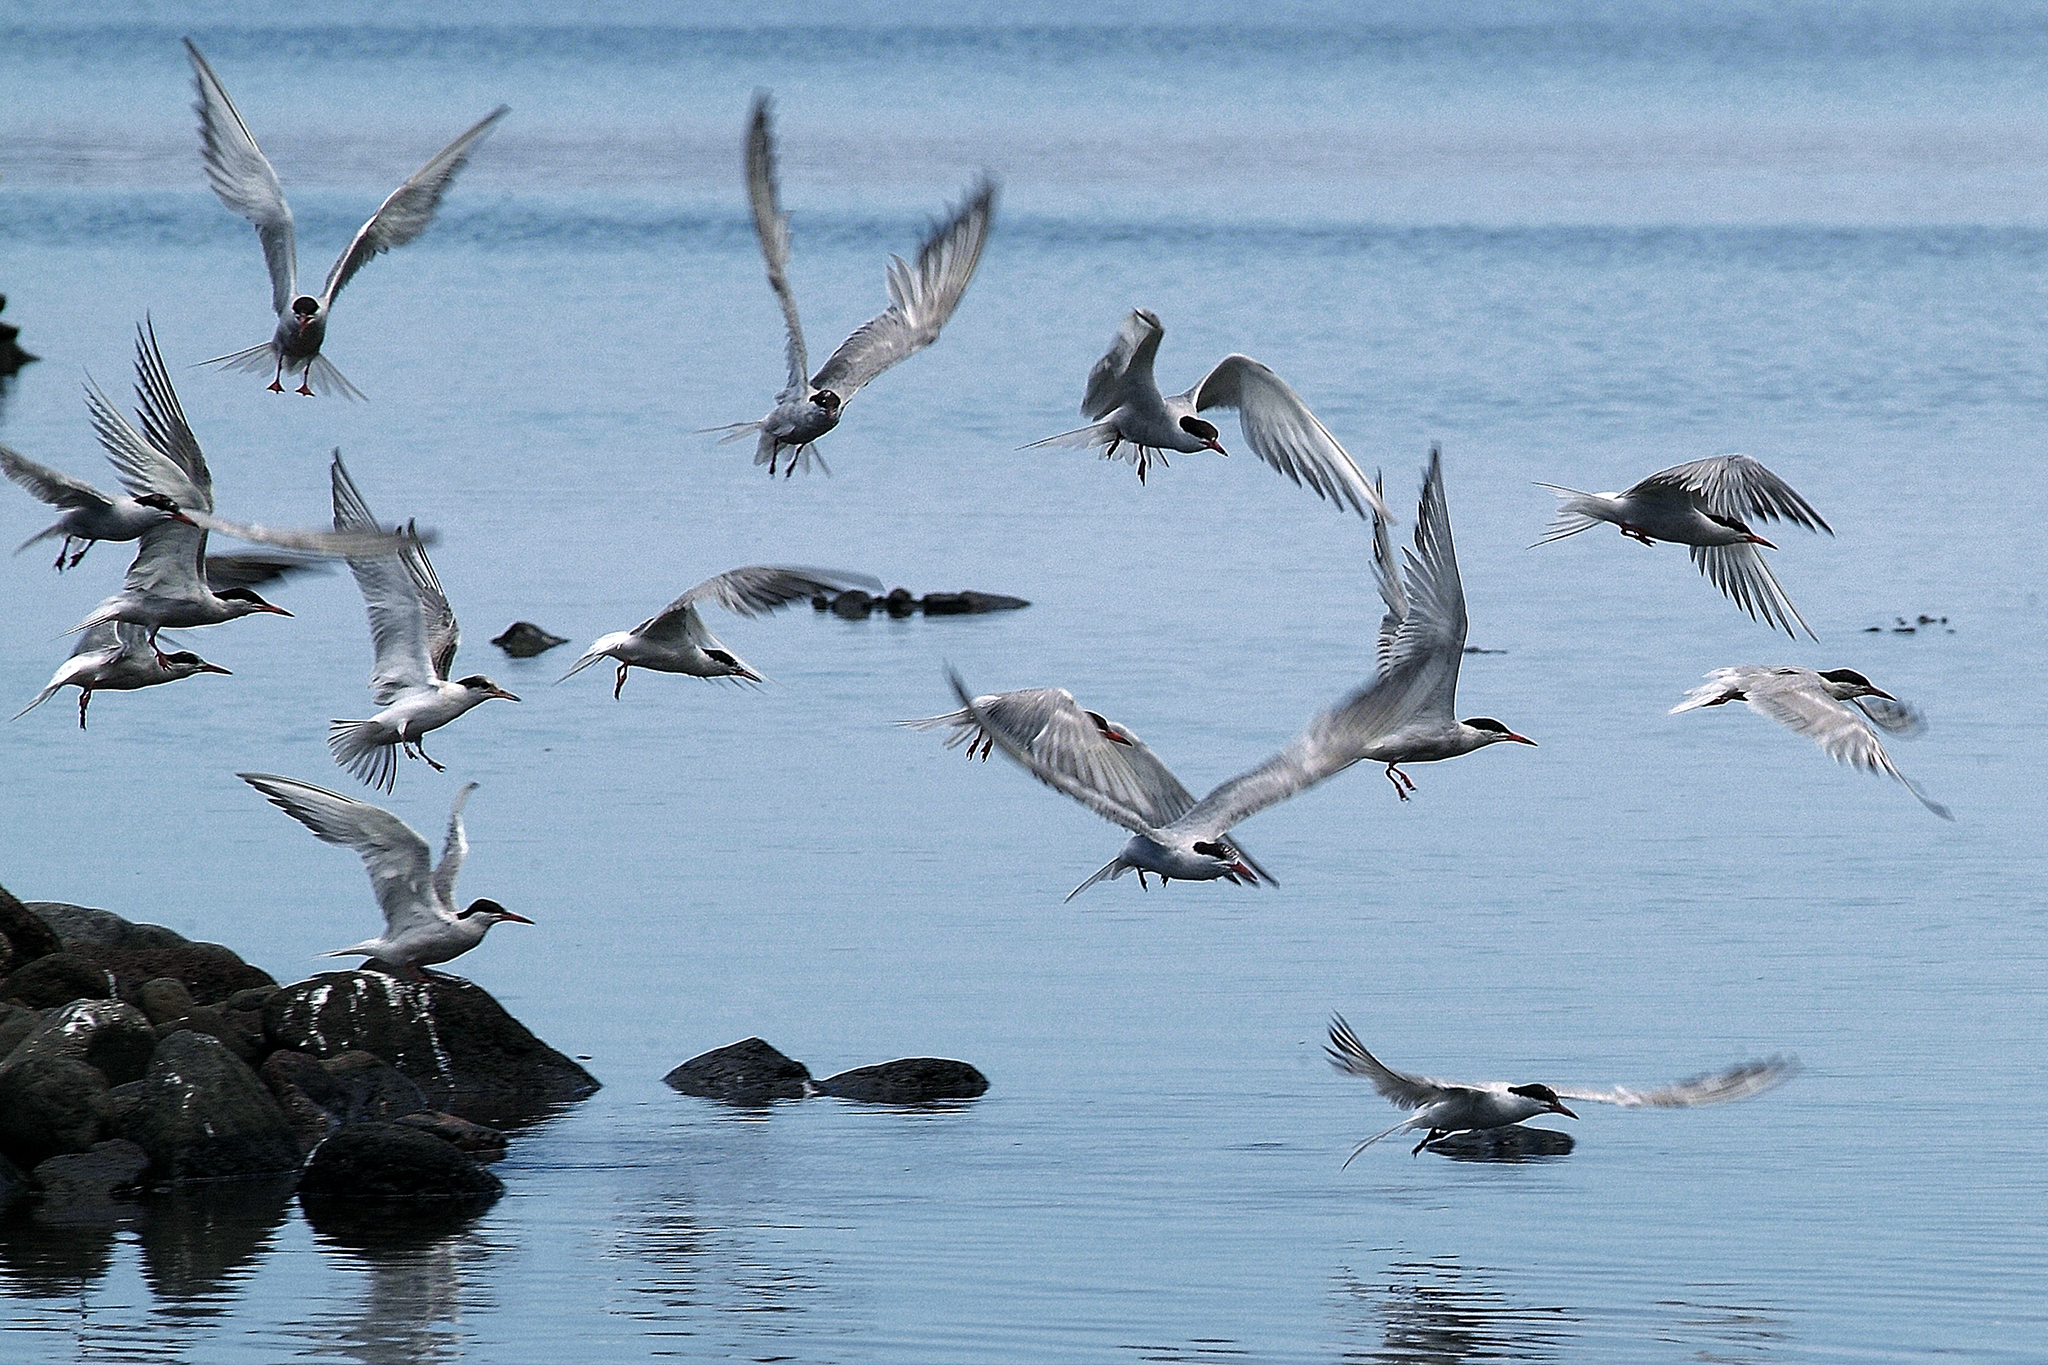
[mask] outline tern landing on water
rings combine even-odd
[[[160,497],[176,509],[173,515],[144,531],[122,592],[104,600],[75,630],[86,630],[105,621],[127,621],[147,628],[152,649],[157,631],[221,623],[257,612],[290,616],[243,585],[214,589],[205,570],[208,530],[327,558],[395,549],[401,539],[376,529],[346,534],[323,531],[287,531],[227,521],[213,515],[213,479],[172,387],[152,330],[139,328],[136,342],[140,431],[94,386],[87,393],[95,430],[124,483],[136,498]]]
[[[203,155],[208,181],[224,205],[254,223],[272,282],[276,329],[270,341],[205,362],[255,372],[271,364],[275,373],[269,389],[281,392],[286,371],[301,373],[300,394],[311,395],[317,388],[357,399],[363,396],[320,354],[334,298],[362,266],[377,255],[415,240],[431,222],[446,190],[485,134],[509,110],[501,105],[451,142],[394,191],[358,232],[331,269],[318,296],[298,291],[293,219],[276,174],[213,70],[190,39],[184,40],[194,75]]]
[[[424,966],[449,961],[479,944],[494,925],[501,922],[533,923],[490,899],[479,899],[457,911],[454,901],[455,882],[468,849],[461,812],[477,784],[465,784],[453,803],[441,862],[434,866],[426,840],[386,810],[302,781],[273,774],[245,772],[236,774],[325,842],[353,848],[361,857],[386,920],[382,936],[332,952],[328,956],[360,955],[390,964],[417,981]]]
[[[1330,1024],[1329,1060],[1338,1070],[1370,1080],[1378,1092],[1398,1107],[1415,1111],[1399,1123],[1356,1144],[1345,1162],[1346,1166],[1368,1146],[1405,1129],[1425,1133],[1411,1154],[1452,1133],[1501,1127],[1548,1112],[1577,1117],[1563,1102],[1567,1099],[1629,1107],[1696,1107],[1745,1099],[1780,1084],[1798,1071],[1797,1059],[1776,1056],[1647,1090],[1618,1087],[1603,1089],[1554,1087],[1538,1083],[1511,1085],[1505,1081],[1465,1084],[1416,1076],[1387,1067],[1369,1052],[1339,1015]]]
[[[489,699],[520,700],[481,674],[450,681],[448,675],[460,641],[457,621],[422,545],[408,530],[401,553],[348,560],[365,601],[375,651],[370,686],[380,710],[368,720],[331,720],[329,746],[336,761],[367,785],[389,792],[394,788],[398,751],[445,770],[422,749],[422,737]],[[335,451],[330,469],[335,530],[365,532],[381,529]]]
[[[1289,385],[1264,364],[1243,355],[1228,355],[1191,389],[1173,397],[1162,396],[1154,376],[1154,361],[1164,329],[1155,313],[1139,308],[1128,315],[1111,347],[1091,370],[1081,410],[1093,424],[1031,443],[1026,449],[1045,445],[1102,446],[1104,458],[1121,457],[1133,462],[1142,483],[1154,458],[1165,465],[1164,452],[1190,453],[1205,449],[1225,454],[1216,425],[1197,414],[1213,409],[1237,409],[1246,443],[1263,462],[1341,508],[1347,506],[1362,516],[1388,514],[1377,488],[1367,481],[1350,456]]]
[[[1815,638],[1756,548],[1777,548],[1750,530],[1743,518],[1781,519],[1833,535],[1831,528],[1798,493],[1755,459],[1739,453],[1685,463],[1653,474],[1624,492],[1592,494],[1539,482],[1562,500],[1539,546],[1573,535],[1603,521],[1617,524],[1622,534],[1649,546],[1660,540],[1688,545],[1700,571],[1752,616],[1796,636],[1795,624]]]
[[[956,673],[949,676],[964,710],[913,725],[951,725],[983,746],[1000,747],[1041,781],[1133,832],[1120,854],[1072,892],[1132,870],[1187,880],[1272,881],[1225,836],[1241,821],[1367,758],[1387,764],[1398,791],[1405,779],[1392,765],[1453,757],[1502,741],[1534,743],[1488,717],[1458,722],[1451,713],[1465,632],[1465,609],[1442,487],[1440,456],[1434,452],[1419,509],[1405,588],[1390,579],[1392,554],[1381,539],[1378,560],[1389,612],[1382,624],[1376,678],[1313,720],[1304,732],[1278,754],[1193,802],[1170,772],[1119,728],[1082,709],[1066,693],[1050,689],[978,699],[970,695]]]
[[[750,116],[745,165],[749,201],[771,285],[785,315],[788,378],[773,410],[761,420],[708,429],[726,432],[720,443],[758,433],[755,461],[773,473],[786,456],[785,478],[817,457],[812,443],[835,428],[854,393],[885,371],[935,341],[959,303],[978,264],[992,220],[997,188],[985,176],[970,189],[967,199],[942,222],[933,227],[919,247],[914,266],[893,255],[886,279],[891,306],[853,332],[813,376],[809,371],[805,341],[787,271],[790,254],[789,224],[780,204],[768,96],[757,93]]]
[[[605,657],[618,661],[614,698],[618,700],[631,667],[710,678],[731,678],[759,683],[762,679],[706,628],[697,603],[714,602],[746,618],[763,615],[800,599],[859,588],[879,594],[883,584],[871,575],[818,568],[777,566],[743,566],[693,586],[658,613],[632,629],[602,635],[556,682],[563,681]]]
[[[1954,819],[1948,808],[1930,799],[1897,769],[1882,746],[1873,724],[1901,737],[1917,733],[1926,726],[1918,710],[1873,686],[1865,676],[1849,668],[1819,672],[1805,667],[1742,665],[1710,671],[1707,682],[1692,689],[1671,714],[1740,701],[1759,713],[1811,738],[1828,756],[1862,770],[1891,775],[1932,812],[1944,819]]]

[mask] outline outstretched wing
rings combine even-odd
[[[1378,492],[1340,444],[1291,387],[1267,366],[1244,355],[1232,354],[1219,363],[1190,394],[1197,411],[1218,407],[1237,409],[1245,439],[1257,456],[1276,470],[1339,507],[1349,507],[1362,517],[1392,518]]]
[[[1400,1108],[1414,1110],[1442,1099],[1449,1093],[1473,1088],[1402,1072],[1388,1067],[1368,1051],[1341,1015],[1333,1015],[1329,1030],[1330,1041],[1325,1050],[1331,1063],[1338,1070],[1367,1079],[1381,1095]]]
[[[442,859],[433,871],[433,885],[438,905],[452,909],[454,902],[454,887],[468,849],[462,816],[463,810],[478,784],[471,781],[462,787],[452,805]]]
[[[1655,473],[1631,488],[1630,493],[1652,492],[1661,488],[1678,488],[1699,496],[1710,513],[1745,521],[1752,519],[1785,520],[1811,529],[1833,534],[1829,526],[1801,495],[1754,458],[1737,453],[1689,462]]]
[[[1803,669],[1794,675],[1774,673],[1765,678],[1751,680],[1745,697],[1754,710],[1813,740],[1831,758],[1864,771],[1888,775],[1901,783],[1932,812],[1945,819],[1954,819],[1948,808],[1924,795],[1893,763],[1862,709],[1829,698]]]
[[[1110,821],[1138,833],[1145,833],[1156,828],[1143,811],[1110,792],[1098,789],[1071,772],[1048,762],[1010,732],[1009,728],[985,711],[978,700],[970,694],[957,672],[949,669],[947,677],[967,715],[986,737],[1043,783],[1081,803]]]
[[[431,889],[430,850],[425,841],[399,818],[380,808],[312,784],[274,774],[244,772],[236,774],[323,841],[352,848],[361,857],[392,936],[439,921]]]
[[[1415,719],[1451,722],[1468,621],[1443,484],[1440,450],[1433,447],[1418,505],[1412,548],[1405,551],[1404,613],[1390,640],[1386,639],[1387,621],[1382,624],[1381,679],[1407,676],[1411,695],[1420,703]],[[1383,523],[1375,518],[1376,556]],[[1387,571],[1383,560],[1377,567],[1383,579]],[[1394,602],[1382,583],[1382,597]]]
[[[194,107],[199,116],[203,158],[209,183],[223,204],[254,223],[265,257],[273,288],[272,312],[284,314],[295,292],[295,260],[293,219],[276,174],[214,72],[190,38],[183,39],[193,69],[197,97]]]
[[[1109,350],[1092,366],[1081,409],[1084,416],[1099,420],[1127,402],[1133,393],[1158,392],[1154,372],[1156,354],[1163,335],[1163,325],[1151,310],[1134,309],[1124,320]]]
[[[349,565],[364,598],[373,641],[374,663],[369,686],[380,707],[408,688],[428,685],[438,678],[430,652],[428,616],[418,577],[410,562],[415,555],[424,561],[424,550],[402,536],[403,552],[349,557]],[[334,523],[337,532],[381,532],[381,528],[335,450],[330,467]],[[433,577],[430,565],[425,576]]]
[[[332,268],[323,287],[323,304],[329,305],[361,267],[377,255],[418,238],[432,220],[446,190],[484,136],[510,110],[502,104],[453,140],[393,192],[358,232]]]
[[[892,256],[886,279],[891,306],[858,329],[838,348],[811,380],[813,389],[832,391],[844,403],[881,373],[934,342],[957,307],[976,270],[992,221],[996,192],[995,184],[985,177],[977,181],[964,202],[945,220],[933,228],[920,245],[914,266]]]
[[[818,594],[831,594],[858,588],[879,594],[883,586],[880,580],[868,574],[804,566],[776,566],[756,565],[737,568],[718,575],[689,589],[664,610],[669,612],[689,603],[711,601],[741,616],[755,617]]]
[[[1789,599],[1756,544],[1746,541],[1728,545],[1690,546],[1690,555],[1697,566],[1722,592],[1747,610],[1751,617],[1783,630],[1796,639],[1795,623],[1812,638],[1818,640]]]
[[[83,481],[29,459],[4,444],[0,444],[0,472],[46,504],[64,509],[85,508],[105,508],[112,505],[112,498]]]
[[[772,100],[766,91],[757,91],[751,109],[745,155],[745,173],[750,208],[765,262],[767,278],[785,316],[788,376],[778,401],[807,396],[809,379],[806,347],[795,298],[786,273],[791,252],[788,219],[780,204],[772,123]]]
[[[1697,1107],[1745,1099],[1773,1088],[1797,1073],[1801,1066],[1794,1056],[1777,1056],[1741,1063],[1718,1072],[1699,1075],[1659,1087],[1640,1090],[1628,1087],[1601,1089],[1554,1087],[1561,1098],[1631,1107]]]

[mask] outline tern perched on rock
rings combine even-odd
[[[1886,752],[1873,725],[1899,736],[1915,735],[1926,726],[1918,710],[1874,686],[1863,674],[1851,669],[1816,670],[1795,666],[1741,665],[1713,670],[1670,714],[1745,701],[1752,710],[1810,738],[1830,757],[1862,770],[1890,775],[1908,789],[1926,808],[1945,820],[1955,818],[1947,807],[1930,799],[1899,771]]]
[[[631,667],[710,678],[733,678],[756,683],[762,679],[706,628],[697,606],[712,601],[741,616],[757,617],[804,598],[859,588],[879,593],[883,584],[871,575],[819,568],[756,565],[736,568],[700,583],[631,630],[603,634],[556,682],[563,681],[605,657],[618,661],[614,698],[618,700]]]
[[[184,40],[194,74],[203,155],[208,181],[223,204],[254,223],[271,279],[276,326],[271,340],[206,362],[254,372],[273,365],[272,391],[282,392],[285,372],[300,372],[299,394],[333,391],[350,398],[363,397],[321,353],[333,301],[357,271],[375,256],[416,239],[432,221],[447,188],[484,136],[509,110],[501,104],[441,150],[388,197],[335,262],[318,296],[300,292],[297,282],[293,219],[278,177],[210,65],[189,38]]]
[[[790,254],[789,222],[780,205],[769,97],[764,93],[755,96],[749,121],[745,166],[749,202],[771,285],[785,315],[788,377],[773,410],[761,420],[709,429],[726,432],[720,443],[758,433],[755,461],[773,473],[786,457],[785,477],[818,459],[812,443],[835,428],[854,394],[885,371],[935,341],[957,307],[977,267],[993,217],[997,187],[984,176],[969,191],[965,201],[927,234],[912,265],[892,256],[886,280],[891,306],[853,332],[814,375],[809,372],[805,340],[787,270]]]
[[[1771,1057],[1644,1091],[1625,1087],[1597,1089],[1500,1082],[1466,1084],[1417,1076],[1388,1068],[1366,1049],[1341,1016],[1334,1016],[1329,1029],[1328,1058],[1337,1070],[1365,1078],[1396,1107],[1415,1111],[1399,1123],[1358,1143],[1344,1162],[1346,1166],[1369,1145],[1403,1130],[1424,1132],[1411,1154],[1452,1133],[1501,1127],[1545,1113],[1579,1117],[1562,1102],[1567,1099],[1629,1107],[1696,1107],[1744,1099],[1772,1088],[1796,1074],[1798,1062],[1790,1057]]]
[[[328,745],[337,762],[367,785],[389,792],[393,789],[400,750],[442,772],[444,766],[423,752],[422,737],[489,699],[520,700],[481,674],[450,681],[448,676],[461,639],[457,621],[422,545],[409,526],[400,553],[350,557],[349,564],[364,597],[375,654],[369,687],[380,710],[367,720],[332,720]],[[330,468],[335,530],[366,533],[381,530],[335,450]]]
[[[1154,361],[1164,330],[1156,314],[1139,308],[1127,316],[1110,349],[1091,370],[1081,410],[1093,424],[1031,443],[1027,448],[1050,445],[1103,446],[1103,458],[1121,457],[1132,462],[1142,483],[1153,460],[1166,465],[1165,452],[1190,453],[1205,449],[1225,454],[1216,425],[1199,414],[1215,409],[1237,409],[1245,441],[1263,462],[1341,508],[1348,507],[1362,517],[1389,515],[1380,495],[1340,444],[1291,387],[1268,367],[1242,354],[1228,355],[1186,393],[1163,397],[1154,376]]]
[[[382,936],[331,952],[328,956],[360,955],[393,965],[410,979],[421,980],[424,966],[448,961],[478,945],[493,926],[501,922],[534,923],[489,899],[478,899],[458,911],[454,899],[455,882],[468,848],[461,812],[478,784],[466,784],[453,801],[441,863],[433,865],[427,842],[395,815],[377,807],[302,781],[274,774],[245,772],[236,774],[325,842],[353,848],[361,857],[387,924]]]
[[[1622,534],[1649,546],[1660,540],[1688,545],[1700,571],[1754,618],[1798,636],[1793,623],[1815,639],[1757,549],[1777,547],[1751,530],[1744,518],[1783,520],[1832,535],[1832,529],[1796,491],[1755,459],[1738,453],[1687,462],[1652,475],[1623,492],[1589,493],[1539,482],[1561,499],[1552,522],[1536,546],[1576,534],[1602,522],[1615,523]]]

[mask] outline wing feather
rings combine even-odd
[[[323,287],[323,304],[328,306],[361,267],[376,256],[416,239],[432,221],[447,189],[485,135],[510,109],[502,104],[460,134],[396,189],[358,232],[332,268]]]
[[[1449,1092],[1472,1088],[1398,1071],[1385,1065],[1365,1047],[1341,1015],[1333,1015],[1329,1030],[1330,1042],[1325,1049],[1332,1066],[1341,1071],[1367,1079],[1381,1095],[1399,1108],[1415,1110],[1440,1100]]]
[[[1362,517],[1392,518],[1374,483],[1369,482],[1347,452],[1289,385],[1268,367],[1244,355],[1232,354],[1219,363],[1190,395],[1197,410],[1219,407],[1237,409],[1245,439],[1256,455],[1271,467],[1340,508],[1348,507]]]
[[[1137,393],[1158,392],[1154,372],[1156,354],[1163,335],[1163,325],[1151,310],[1134,309],[1124,320],[1109,350],[1092,366],[1080,411],[1091,419],[1103,419]]]
[[[1691,1077],[1663,1086],[1646,1089],[1619,1087],[1604,1089],[1553,1087],[1561,1098],[1631,1107],[1696,1107],[1743,1100],[1773,1088],[1797,1074],[1801,1066],[1794,1056],[1776,1056],[1737,1064],[1720,1071]]]
[[[424,551],[401,535],[407,546],[403,553],[349,556],[349,566],[363,595],[373,642],[373,669],[369,685],[378,705],[385,705],[406,689],[428,685],[439,678],[430,652],[428,612],[417,575],[410,562],[414,554],[424,560]],[[335,450],[330,467],[334,523],[337,532],[362,533],[382,530]]]
[[[970,694],[957,672],[949,669],[948,679],[967,714],[995,744],[1044,784],[1067,795],[1112,822],[1138,833],[1148,833],[1156,828],[1143,813],[1110,793],[1095,788],[1075,775],[1046,761],[1012,735],[1004,725],[983,711],[977,699]]]
[[[360,855],[392,936],[445,920],[433,898],[430,847],[416,832],[388,811],[306,782],[273,774],[244,772],[236,774],[323,841],[352,848]]]
[[[1652,492],[1662,488],[1676,488],[1699,495],[1710,513],[1745,521],[1751,519],[1784,520],[1833,535],[1832,530],[1807,501],[1780,478],[1752,457],[1737,453],[1688,462],[1653,474],[1630,489],[1630,494]]]
[[[293,218],[275,172],[213,70],[189,37],[184,42],[193,69],[197,97],[194,108],[199,116],[203,159],[210,186],[225,205],[254,224],[265,258],[273,289],[272,312],[284,314],[296,292]]]
[[[791,252],[788,216],[781,208],[772,122],[772,99],[765,91],[757,91],[751,109],[745,155],[745,173],[750,208],[764,259],[768,280],[785,317],[787,380],[778,402],[808,396],[809,375],[806,347],[796,301],[786,273]]]

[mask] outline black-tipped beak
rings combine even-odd
[[[211,663],[201,663],[195,671],[231,676],[231,670]]]
[[[287,617],[292,617],[294,613],[273,604],[265,603],[258,610]]]
[[[516,702],[521,701],[519,697],[503,689],[494,686],[486,692],[486,697],[497,698]]]
[[[1743,538],[1745,542],[1757,544],[1767,548],[1777,549],[1774,544],[1766,539],[1753,533],[1746,533]]]
[[[498,917],[502,920],[530,925],[535,924],[531,919],[511,911],[501,909]]]
[[[1220,454],[1227,456],[1228,452],[1221,444],[1219,440],[1212,438],[1204,440],[1203,445],[1212,450]]]

